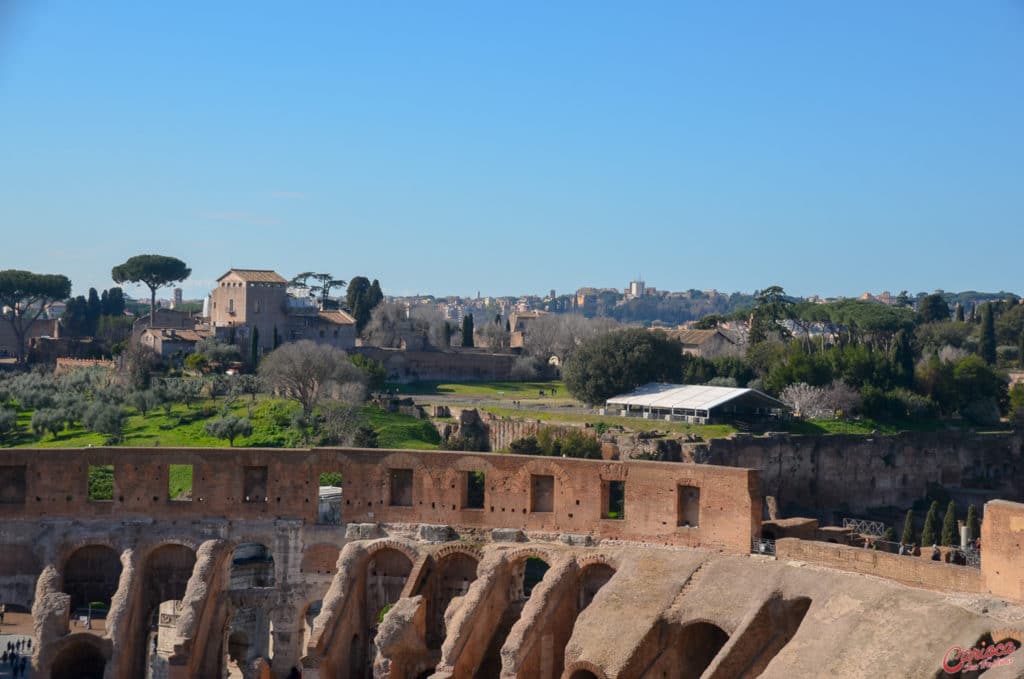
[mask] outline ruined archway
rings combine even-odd
[[[273,556],[271,550],[261,543],[251,542],[237,545],[234,551],[232,559],[230,583],[230,589],[235,590],[254,588],[266,588],[273,587],[275,583],[275,569]]]
[[[63,570],[63,591],[71,597],[71,616],[90,615],[85,611],[91,611],[92,616],[104,617],[118,586],[122,567],[119,556],[115,550],[105,545],[87,545],[76,550],[67,558]]]
[[[616,571],[611,565],[603,562],[595,562],[586,565],[581,569],[578,577],[577,594],[577,614],[589,606],[597,592],[612,578]]]
[[[682,626],[677,643],[679,648],[678,677],[700,677],[729,639],[729,635],[721,628],[711,622],[699,621]]]
[[[371,555],[366,567],[366,611],[370,628],[375,629],[387,611],[399,599],[412,568],[412,560],[403,552],[393,548],[387,547],[377,551]]]
[[[179,602],[183,599],[196,562],[196,552],[186,545],[175,543],[167,543],[156,547],[144,558],[141,574],[142,587],[136,636],[138,649],[132,676],[142,676],[158,644],[160,612],[161,605],[167,602]]]
[[[107,659],[103,652],[90,635],[77,635],[77,639],[70,639],[62,649],[57,653],[51,666],[50,679],[103,679],[106,668]]]
[[[427,609],[426,641],[428,649],[440,650],[446,636],[444,618],[446,610],[453,599],[466,594],[472,582],[476,579],[479,560],[476,556],[461,551],[451,552],[440,559],[437,563],[436,571],[429,582],[426,601]]]
[[[598,679],[596,675],[592,672],[585,669],[575,670],[569,679]]]
[[[476,676],[481,677],[498,677],[501,673],[501,650],[512,628],[519,619],[536,586],[541,582],[550,568],[550,563],[539,555],[531,554],[523,554],[511,563],[507,602],[488,643]]]

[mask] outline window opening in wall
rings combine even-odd
[[[89,465],[88,470],[88,499],[90,502],[113,501],[114,469],[113,465]]]
[[[409,469],[392,469],[390,472],[390,502],[391,506],[413,506],[413,470]]]
[[[10,466],[0,466],[0,504],[24,504],[27,493],[27,480],[26,465]]]
[[[554,478],[550,475],[531,475],[531,497],[530,512],[553,512],[554,486]]]
[[[463,508],[470,509],[483,509],[485,500],[485,473],[480,471],[471,471],[469,472],[464,472],[465,482],[465,498],[463,504]]]
[[[342,508],[343,500],[342,473],[338,471],[324,471],[319,474],[318,485],[318,524],[336,525],[342,523]]]
[[[532,593],[535,586],[541,582],[544,576],[549,569],[549,564],[540,558],[534,557],[527,558],[524,566],[523,583],[522,591],[524,599],[528,599]]]
[[[698,487],[686,485],[679,485],[677,488],[677,525],[680,527],[699,527],[700,500],[700,490]]]
[[[245,467],[244,473],[243,498],[245,502],[266,502],[268,494],[268,471],[266,466],[259,467]]]
[[[168,466],[168,499],[171,501],[182,501],[187,502],[192,500],[193,476],[193,466],[188,464],[172,464]]]
[[[603,481],[602,496],[604,510],[601,518],[612,519],[624,519],[624,510],[625,482],[620,480]]]

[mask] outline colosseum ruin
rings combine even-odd
[[[10,615],[31,620],[33,676],[57,679],[161,677],[357,678],[484,677],[590,678],[905,677],[978,676],[947,671],[959,649],[1002,647],[986,679],[1024,676],[1020,629],[1024,627],[1024,505],[996,500],[985,505],[980,569],[780,534],[775,556],[750,553],[762,530],[761,486],[756,470],[681,463],[585,460],[468,453],[334,449],[157,449],[91,448],[76,450],[10,450],[0,466],[0,594]],[[111,499],[89,500],[87,481],[92,466],[113,467]],[[170,465],[185,465],[193,476],[191,496],[171,498],[168,491]],[[335,490],[319,486],[325,472],[342,480]],[[93,602],[111,602],[103,618],[92,615]]]

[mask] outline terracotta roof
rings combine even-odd
[[[340,310],[330,310],[326,311],[319,311],[317,315],[321,319],[329,323],[343,325],[350,325],[355,324],[355,320],[352,316],[345,312]]]
[[[685,345],[700,345],[710,340],[716,335],[720,335],[731,343],[736,343],[733,339],[724,333],[717,329],[709,329],[705,330],[699,329],[690,329],[688,330],[683,330],[673,333],[673,336]]]
[[[246,269],[237,269],[233,268],[216,280],[219,281],[233,274],[246,282],[269,283],[287,284],[289,282],[279,274],[272,270]]]
[[[147,328],[143,331],[147,334],[151,334],[159,336],[166,340],[173,340],[191,342],[198,342],[204,337],[194,330],[186,329]]]

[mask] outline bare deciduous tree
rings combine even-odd
[[[259,368],[259,374],[264,383],[276,393],[299,403],[302,407],[304,417],[309,418],[315,408],[322,400],[340,392],[344,384],[356,383],[362,385],[365,381],[365,373],[350,362],[345,352],[334,347],[318,344],[308,340],[285,344],[264,357]]]
[[[540,317],[530,323],[524,334],[524,350],[531,355],[547,361],[551,356],[557,356],[563,365],[578,345],[584,341],[613,330],[620,326],[616,321],[606,318],[589,319],[577,314],[548,314]]]

